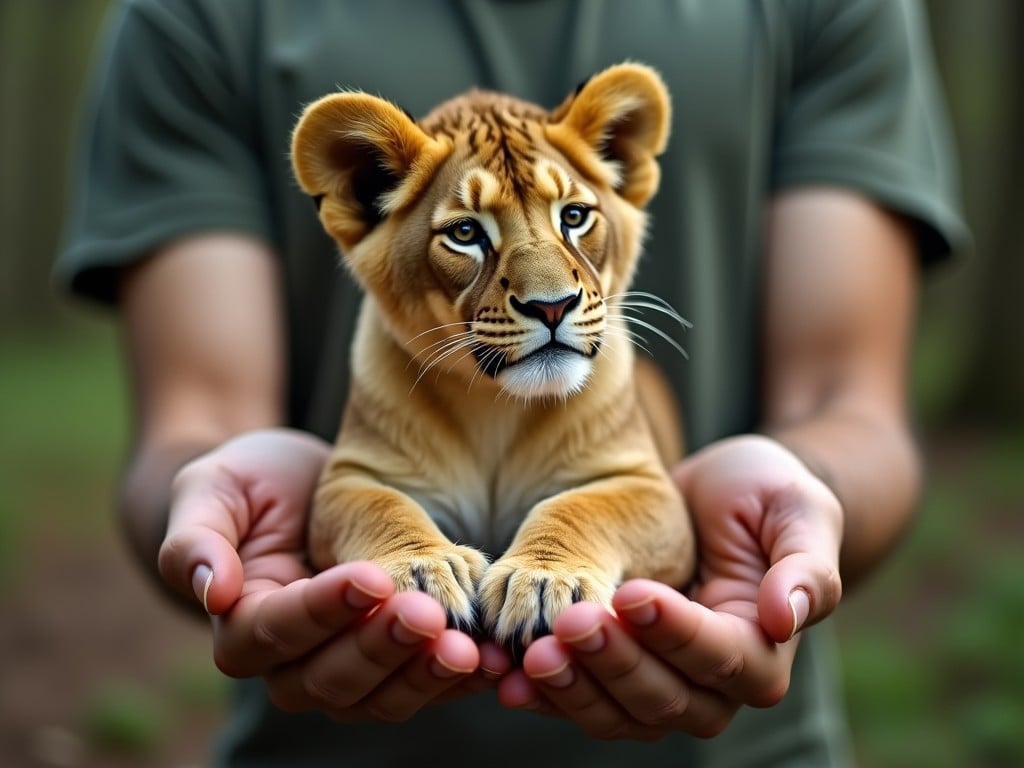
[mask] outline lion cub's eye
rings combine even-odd
[[[471,219],[460,219],[447,227],[444,232],[446,236],[456,243],[462,245],[473,245],[482,243],[487,237],[483,227],[477,222]]]
[[[570,228],[578,228],[583,226],[587,221],[590,215],[590,208],[582,204],[574,203],[565,206],[561,211],[560,216],[563,225]]]

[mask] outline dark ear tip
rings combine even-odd
[[[593,76],[590,76],[578,84],[574,92],[574,97],[579,95],[582,91],[592,79]]]

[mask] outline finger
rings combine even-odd
[[[513,667],[512,659],[507,649],[491,641],[485,641],[479,645],[480,661],[480,671],[482,675],[492,681],[497,681],[510,672]]]
[[[777,645],[768,638],[757,622],[736,613],[744,613],[745,606],[722,605],[713,610],[687,598],[666,585],[646,580],[633,580],[620,587],[613,598],[613,606],[639,643],[662,659],[694,684],[720,693],[732,700],[755,706],[772,706],[780,700],[789,686],[789,675],[795,644]]]
[[[482,643],[477,647],[478,657],[478,662],[474,673],[467,678],[460,680],[453,686],[447,689],[436,697],[436,701],[448,701],[489,690],[494,689],[499,683],[512,669],[511,659],[507,651],[494,643],[487,641]]]
[[[523,673],[550,704],[564,716],[575,722],[593,737],[605,739],[622,738],[628,735],[635,725],[630,715],[589,676],[586,671],[574,664],[572,654],[553,636],[546,636],[537,640],[528,647],[523,659]]]
[[[424,706],[469,678],[480,665],[480,653],[470,637],[461,632],[450,629],[444,631],[439,638],[423,650],[430,651],[418,654],[396,674],[387,679],[363,700],[360,707],[373,719],[389,722],[403,722],[411,717]]]
[[[417,592],[401,592],[391,596],[363,620],[296,663],[286,665],[265,675],[270,693],[276,704],[286,710],[326,709],[340,712],[358,703],[394,674],[427,643],[438,639],[445,630],[446,616],[441,605],[425,594]]]
[[[498,682],[497,691],[498,700],[503,706],[514,709],[533,710],[539,710],[546,702],[535,684],[528,678],[520,667],[512,670]]]
[[[663,660],[635,640],[612,615],[598,605],[581,603],[566,610],[556,622],[554,635],[573,651],[573,658],[594,680],[632,719],[645,726],[662,726],[698,735],[710,735],[718,732],[729,722],[737,707],[716,692],[693,685]]]
[[[228,614],[214,621],[214,653],[218,667],[230,676],[241,677],[262,674],[273,668],[302,657],[362,619],[363,615],[391,595],[394,591],[393,580],[378,566],[364,561],[336,566],[313,577],[295,581],[282,587],[270,585],[264,590],[252,592],[241,599]]]

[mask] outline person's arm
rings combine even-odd
[[[537,640],[526,652],[522,671],[504,679],[498,693],[505,704],[570,717],[593,734],[605,737],[656,738],[675,729],[704,737],[720,733],[742,705],[771,706],[786,694],[801,629],[830,615],[841,597],[840,550],[844,578],[858,579],[891,547],[908,522],[918,491],[919,467],[906,423],[905,376],[916,281],[916,251],[909,224],[851,193],[809,188],[783,193],[770,206],[764,304],[765,430],[776,436],[741,435],[721,440],[684,459],[674,471],[694,519],[700,550],[699,573],[689,598],[654,582],[638,580],[625,583],[615,595],[615,618],[596,605],[573,605],[556,620],[553,636]]]
[[[921,464],[908,421],[907,376],[918,276],[918,257],[911,223],[852,193],[826,189],[808,189],[781,194],[772,204],[767,246],[764,328],[764,430],[792,450],[829,486],[842,503],[844,523],[840,567],[847,586],[862,578],[891,549],[910,522],[920,492]]]
[[[276,263],[268,246],[245,236],[206,234],[174,242],[126,271],[121,279],[119,300],[134,403],[135,431],[131,455],[121,483],[119,514],[130,545],[144,569],[156,576],[157,555],[166,530],[172,478],[184,464],[237,434],[282,423],[284,345]]]
[[[122,279],[120,299],[137,405],[138,440],[123,484],[121,512],[130,540],[146,571],[158,574],[173,594],[212,615],[214,660],[228,676],[262,676],[275,703],[289,711],[318,710],[338,719],[404,719],[439,696],[463,693],[487,684],[477,672],[482,651],[490,669],[500,675],[508,659],[495,648],[478,649],[470,637],[446,628],[442,606],[423,593],[396,593],[389,575],[371,563],[347,563],[314,575],[304,554],[308,506],[331,445],[311,435],[281,427],[284,354],[277,268],[268,247],[245,236],[210,234],[177,241],[135,267]]]

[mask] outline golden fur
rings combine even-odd
[[[445,103],[418,123],[387,101],[361,93],[334,93],[308,106],[294,132],[293,161],[301,188],[317,200],[322,223],[343,249],[344,261],[366,291],[352,352],[351,391],[336,446],[317,491],[310,527],[310,554],[317,568],[355,559],[374,559],[392,575],[398,589],[422,589],[440,601],[457,627],[481,627],[502,642],[521,645],[548,631],[559,612],[578,599],[608,604],[617,585],[626,578],[644,576],[681,586],[694,569],[694,538],[682,499],[663,467],[682,448],[668,391],[650,366],[637,372],[619,297],[629,288],[645,226],[644,206],[655,190],[669,123],[669,98],[658,74],[641,65],[623,64],[596,75],[551,113],[508,96],[476,90]],[[651,412],[661,430],[652,436]],[[501,556],[491,564],[481,551]]]

